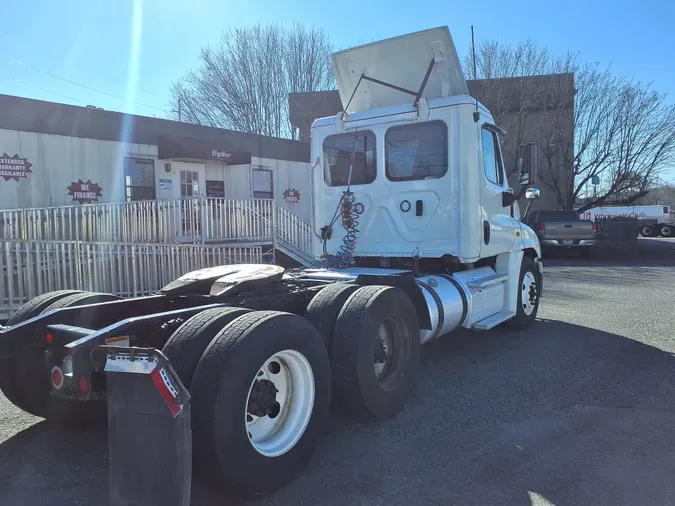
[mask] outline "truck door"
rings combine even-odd
[[[481,257],[490,257],[513,249],[516,238],[515,233],[518,226],[515,220],[511,215],[511,206],[503,206],[502,193],[510,191],[506,177],[497,132],[486,127],[486,122],[480,127],[480,140],[482,160],[482,196],[481,209],[483,233],[481,237]]]

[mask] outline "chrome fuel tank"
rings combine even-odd
[[[466,317],[468,308],[467,301],[467,294],[457,281],[449,275],[445,274],[429,275],[416,277],[416,282],[423,294],[429,310],[432,330],[421,329],[421,343],[423,344],[432,339],[450,332],[461,325]]]

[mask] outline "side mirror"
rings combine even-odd
[[[537,146],[533,143],[529,143],[520,146],[518,149],[517,161],[519,173],[519,181],[522,186],[526,186],[536,182],[537,172]]]
[[[540,188],[534,187],[526,190],[525,194],[525,198],[528,199],[535,199],[540,198],[541,194]]]

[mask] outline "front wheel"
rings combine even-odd
[[[515,329],[528,329],[534,322],[537,315],[539,305],[541,290],[541,278],[535,262],[532,258],[525,256],[522,261],[518,287],[518,300],[516,310],[516,316],[505,323],[505,326]]]
[[[673,237],[675,230],[673,230],[673,226],[669,225],[663,225],[660,231],[660,235],[665,238]]]

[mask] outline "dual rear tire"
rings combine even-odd
[[[320,334],[310,322],[297,315],[275,311],[253,311],[237,308],[214,308],[196,315],[185,322],[166,343],[163,349],[182,382],[190,389],[192,400],[193,459],[195,466],[218,483],[251,495],[267,494],[276,490],[292,480],[308,462],[323,431],[329,410],[331,386],[330,367],[327,349]]]
[[[305,316],[320,330],[330,351],[332,374],[333,393],[338,407],[349,416],[356,419],[388,419],[400,411],[409,398],[418,376],[420,364],[420,330],[414,305],[405,292],[397,288],[386,286],[362,286],[343,284],[334,284],[322,289],[310,303]]]
[[[270,493],[290,482],[308,462],[325,427],[332,394],[351,416],[358,418],[389,418],[401,409],[409,397],[418,373],[420,339],[415,309],[406,294],[397,288],[377,286],[336,285],[325,287],[309,305],[306,318],[279,311],[252,311],[236,308],[218,308],[207,310],[187,320],[165,344],[163,351],[192,395],[193,460],[196,467],[215,481],[244,493],[255,495]]]
[[[19,354],[0,361],[0,388],[7,399],[20,409],[33,415],[44,418],[53,423],[67,427],[78,427],[105,420],[105,402],[99,401],[84,402],[67,400],[50,395],[52,387],[45,361],[44,348],[29,348]],[[21,307],[8,321],[8,326],[16,325],[45,313],[58,309],[99,303],[118,299],[116,295],[70,290],[62,290],[46,293],[32,299]]]

